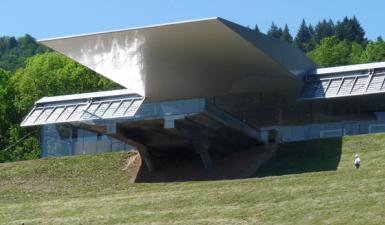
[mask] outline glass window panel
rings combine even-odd
[[[76,108],[67,120],[70,121],[78,121],[80,116],[81,116],[86,108],[87,105],[85,104],[81,105],[78,105]]]
[[[66,121],[70,114],[74,111],[75,107],[75,105],[69,105],[71,106],[67,106],[64,111],[59,117],[56,121],[58,122],[62,122]]]
[[[114,114],[120,105],[121,103],[121,101],[115,101],[117,102],[112,102],[112,103],[107,110],[103,116],[103,118],[109,118],[113,117]]]
[[[130,107],[129,108],[124,115],[125,116],[127,117],[134,116],[134,115],[140,106],[142,102],[141,100],[134,100],[134,101]]]
[[[131,104],[132,100],[126,100],[122,102],[122,103],[116,112],[115,111],[114,117],[123,117],[124,114]]]
[[[41,113],[43,110],[43,108],[36,108],[29,116],[26,120],[24,124],[28,125],[33,124],[34,124],[34,122]]]
[[[52,113],[46,121],[48,123],[50,123],[55,122],[58,117],[63,111],[64,110],[64,106],[62,107],[58,107],[54,109],[54,113],[53,111]]]
[[[89,108],[85,111],[81,118],[83,120],[87,120],[94,119],[98,118],[94,115],[96,109],[97,109],[100,104],[101,103],[92,103]]]
[[[45,122],[51,114],[52,113],[54,108],[45,108],[43,112],[41,113],[39,117],[35,122],[35,124],[40,124]]]
[[[97,118],[101,118],[101,117],[105,112],[110,104],[110,102],[103,102],[95,112],[96,113],[94,113]]]

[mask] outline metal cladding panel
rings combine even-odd
[[[369,94],[385,93],[385,63],[373,63],[371,64],[364,64],[349,66],[317,69],[315,74],[308,75],[305,79],[305,83],[300,96],[300,99],[317,99],[328,98],[345,97]]]
[[[93,120],[127,118],[133,117],[139,108],[145,97],[137,96],[127,95],[125,96],[107,96],[104,98],[100,96],[95,99],[90,98],[88,99],[83,98],[61,101],[53,101],[49,98],[45,98],[46,102],[40,100],[27,116],[22,123],[21,126],[33,126],[47,124],[63,123],[80,122]],[[59,97],[51,97],[55,99]]]
[[[157,101],[190,98],[222,95],[235,93],[271,90],[282,88],[301,88],[302,80],[296,77],[306,70],[313,69],[317,66],[298,50],[283,42],[268,37],[262,34],[258,34],[251,30],[219,18],[203,20],[124,30],[44,40],[40,43],[66,55],[128,89],[129,91],[146,97],[146,101]]]

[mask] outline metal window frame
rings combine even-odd
[[[345,71],[332,74],[319,74],[321,75],[313,74],[309,75],[305,77],[304,81],[304,85],[301,92],[299,99],[307,100],[318,99],[334,98],[339,97],[345,97],[361,95],[369,94],[384,93],[385,91],[385,77],[383,78],[382,83],[379,90],[373,91],[368,91],[373,81],[374,76],[378,76],[385,75],[385,71],[375,72],[379,69],[385,69],[385,68],[380,68],[372,69],[374,68],[369,68],[361,71],[366,71],[366,73],[353,74],[358,71]],[[305,92],[307,85],[311,85],[315,82],[319,82],[320,86],[324,81],[328,82],[326,88],[322,91],[324,92],[323,96],[319,95],[312,95]],[[342,85],[343,87],[345,80],[355,78],[350,89],[347,93],[341,93]],[[341,80],[341,82],[338,86],[336,93],[332,95],[329,93],[331,84],[334,80]],[[358,84],[359,79],[360,80],[359,84],[364,86],[361,86],[357,92]],[[367,79],[362,81],[364,83],[362,84],[360,79]]]
[[[106,99],[99,99],[94,101],[90,99],[75,103],[76,99],[70,101],[66,104],[65,102],[58,102],[58,104],[51,102],[48,104],[40,103],[31,110],[22,122],[21,126],[31,126],[49,124],[67,123],[76,122],[89,121],[101,119],[115,119],[128,118],[134,115],[126,115],[135,102],[138,102],[135,108],[135,114],[138,110],[144,101],[144,97],[138,96],[128,96],[124,97],[120,96],[115,98],[109,97]],[[84,117],[91,105],[96,103],[98,105],[94,111],[95,112],[98,110],[102,104],[107,104],[106,109],[102,112],[100,116],[96,116],[94,113],[88,112],[96,117],[85,118]],[[119,102],[118,106],[111,115],[105,118],[103,117],[108,110],[114,102]],[[61,108],[59,107],[63,107],[63,109],[57,117],[51,121],[47,122],[57,108]],[[123,114],[118,116],[114,116],[125,101],[128,101],[128,104],[125,108]],[[53,110],[41,121],[37,123],[39,119],[48,108]],[[42,111],[38,113],[37,117],[27,123],[26,123],[30,118],[38,109]],[[79,117],[71,118],[76,111],[80,112],[79,113]],[[67,109],[69,114],[61,118],[63,114]],[[79,107],[85,107],[85,109],[79,109]],[[69,109],[69,107],[73,107],[73,109]]]

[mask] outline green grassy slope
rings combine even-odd
[[[175,183],[129,184],[126,172],[122,170],[127,154],[119,153],[100,155],[59,158],[0,164],[0,224],[87,224],[384,224],[385,218],[385,134],[360,136],[285,144],[278,151],[276,157],[256,174],[257,178],[233,180]],[[352,162],[356,152],[360,153],[363,164],[360,170],[354,169]]]

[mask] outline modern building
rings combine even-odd
[[[153,169],[152,157],[172,151],[195,151],[199,153],[206,168],[211,166],[210,154],[215,152],[234,151],[250,146],[271,142],[287,142],[328,137],[379,132],[385,132],[385,63],[377,63],[318,69],[317,65],[299,50],[286,43],[220,18],[184,22],[43,40],[41,43],[69,57],[124,87],[123,90],[50,97],[45,97],[36,102],[35,106],[22,122],[22,126],[42,126],[42,142],[43,156],[80,154],[137,148],[144,158],[149,169]]]

